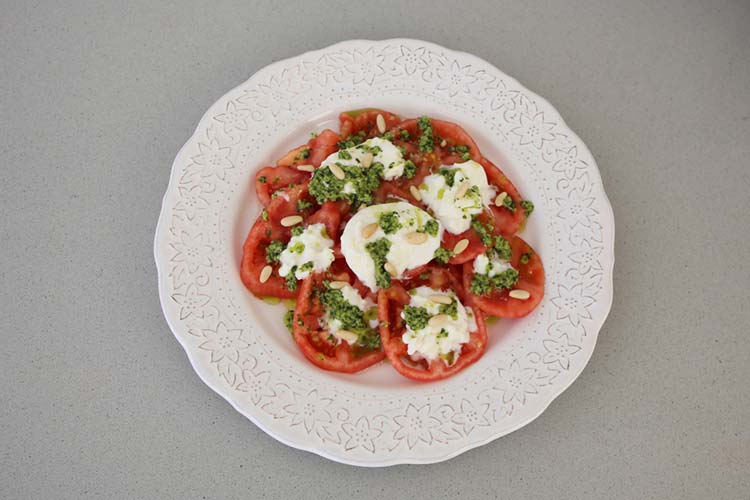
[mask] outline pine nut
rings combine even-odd
[[[512,298],[520,300],[526,300],[530,298],[530,292],[520,289],[514,289],[509,292],[509,296]]]
[[[448,322],[451,318],[447,315],[443,314],[439,314],[430,318],[428,322],[429,326],[434,327],[438,327],[442,326]]]
[[[414,200],[421,201],[422,197],[420,192],[415,185],[411,185],[409,189],[411,194],[416,199]]]
[[[384,134],[386,131],[386,123],[384,118],[382,114],[378,114],[376,118],[376,122],[378,130],[380,134]]]
[[[295,168],[300,171],[309,172],[314,172],[316,168],[312,165],[308,164],[302,164],[304,165],[299,165]]]
[[[265,265],[267,266],[264,266],[260,273],[259,278],[260,283],[265,283],[270,277],[272,273],[272,267],[269,265]]]
[[[444,148],[445,147],[447,146],[447,142],[444,138],[440,143],[440,146]]]
[[[282,226],[286,227],[290,227],[300,223],[303,221],[303,217],[299,215],[293,215],[282,218],[280,222]]]
[[[359,339],[357,334],[347,330],[338,330],[334,335],[352,345]]]
[[[456,255],[457,255],[461,253],[467,249],[469,244],[469,240],[467,239],[463,239],[459,241],[458,241],[454,247],[452,252]]]
[[[332,289],[337,290],[342,288],[348,285],[348,282],[344,281],[333,281],[329,283],[329,287]]]
[[[506,192],[500,192],[502,193],[498,194],[494,202],[496,206],[501,207],[503,206],[504,199],[508,196]]]
[[[406,235],[405,239],[410,243],[415,245],[424,243],[428,239],[428,235],[425,233],[413,232]]]
[[[378,228],[378,224],[376,223],[371,223],[363,228],[362,231],[362,236],[365,240],[369,238],[375,233]]]
[[[462,183],[458,190],[456,194],[456,199],[458,199],[463,198],[469,189],[471,185],[467,182],[463,182],[465,183]]]
[[[374,158],[372,154],[372,153],[367,152],[369,153],[364,154],[361,161],[364,168],[366,168],[370,167],[372,163]]]
[[[429,298],[431,301],[436,303],[445,305],[449,305],[452,303],[452,299],[450,296],[446,295],[431,295]]]
[[[388,262],[387,261],[384,265],[384,267],[385,271],[389,273],[392,277],[396,277],[398,273],[395,267],[392,263]]]
[[[329,168],[331,172],[336,178],[340,180],[344,180],[345,176],[345,172],[342,169],[342,168],[335,164],[330,164]]]

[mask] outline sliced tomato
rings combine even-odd
[[[339,139],[339,135],[329,129],[325,129],[309,142],[308,145],[311,149],[310,156],[304,161],[308,164],[318,167],[327,157],[338,149],[337,143]]]
[[[517,232],[524,219],[524,212],[521,206],[522,197],[514,185],[505,175],[502,170],[486,158],[482,157],[479,162],[482,166],[490,183],[498,188],[498,193],[505,192],[514,201],[515,207],[515,212],[512,211],[505,207],[492,206],[492,210],[496,225],[499,231],[505,235],[511,235]]]
[[[516,299],[509,296],[509,290],[496,290],[487,295],[479,296],[472,294],[470,285],[474,274],[472,262],[468,262],[463,265],[463,279],[465,291],[472,297],[477,307],[490,315],[506,318],[516,318],[525,316],[534,310],[541,301],[544,295],[544,270],[542,262],[537,253],[523,240],[517,236],[509,238],[512,254],[510,263],[519,273],[519,278],[514,289],[524,290],[530,293],[530,297],[525,300]],[[529,254],[529,261],[525,264],[520,260],[524,254]]]
[[[278,191],[278,195],[267,204],[266,209],[269,221],[274,225],[280,225],[281,219],[291,215],[299,215],[298,206],[298,201],[302,199],[312,202],[313,200],[309,195],[307,182],[289,188],[285,188]]]
[[[352,346],[344,340],[338,343],[330,341],[328,332],[320,327],[320,321],[325,312],[316,291],[322,287],[322,280],[327,277],[322,272],[309,277],[302,282],[293,321],[294,325],[293,330],[295,340],[305,357],[315,365],[325,370],[348,373],[358,372],[383,360],[386,354],[381,350],[364,349],[357,345]],[[339,274],[338,279],[343,278]]]
[[[243,255],[241,263],[241,278],[246,287],[257,296],[262,297],[294,298],[298,295],[296,291],[291,291],[287,288],[285,279],[278,275],[277,266],[266,282],[260,282],[260,275],[263,269],[268,263],[266,259],[266,247],[274,240],[288,241],[290,236],[288,229],[282,227],[263,220],[259,217],[251,229],[243,246]]]
[[[323,203],[320,208],[305,221],[306,225],[321,223],[325,225],[327,234],[332,240],[337,241],[339,233],[340,225],[342,218],[350,211],[350,204],[345,201],[329,201]]]
[[[423,285],[438,290],[453,290],[462,302],[466,299],[463,288],[463,284],[461,270],[460,266],[443,266],[436,264],[430,263],[404,272],[404,280],[408,280],[408,284],[401,283],[402,286],[407,286],[410,288],[415,288]]]
[[[385,121],[386,130],[390,130],[401,122],[401,118],[397,115],[383,110],[372,108],[355,110],[344,112],[339,115],[339,121],[341,134],[341,138],[345,139],[353,134],[364,132],[366,137],[373,137],[381,135],[377,125],[377,116],[382,115]]]
[[[475,161],[479,162],[482,157],[479,148],[469,134],[461,127],[454,123],[446,121],[431,119],[434,135],[441,145],[444,139],[447,145],[441,147],[441,152],[446,158],[454,156],[451,163],[444,160],[444,164],[458,163],[465,161],[455,154],[449,149],[453,146],[468,146],[470,158]]]
[[[483,313],[477,309],[474,310],[477,327],[476,331],[470,333],[470,341],[463,345],[462,350],[458,358],[452,365],[448,365],[441,359],[430,362],[423,360],[415,361],[408,354],[406,345],[401,338],[406,329],[401,314],[403,307],[409,303],[410,297],[401,285],[397,284],[386,290],[380,290],[378,297],[378,307],[381,341],[386,355],[393,366],[402,376],[418,381],[433,381],[443,379],[453,375],[468,367],[479,359],[485,351],[487,343],[487,333]]]
[[[272,167],[268,166],[261,169],[256,173],[255,180],[256,191],[259,200],[263,206],[267,206],[271,200],[272,194],[276,191],[283,189],[293,184],[299,184],[307,182],[310,177],[309,173],[300,171],[288,166],[282,166]]]

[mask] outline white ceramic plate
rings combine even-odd
[[[397,39],[381,41],[349,41],[269,65],[217,101],[202,118],[195,132],[175,158],[156,233],[155,256],[159,272],[159,291],[165,317],[201,379],[263,430],[283,443],[341,462],[366,466],[438,462],[495,439],[533,421],[581,372],[592,354],[598,332],[611,308],[614,235],[614,217],[592,155],[550,104],[483,60],[422,41]],[[410,117],[424,114],[457,122],[468,130],[485,156],[501,165],[523,195],[537,206],[522,236],[542,255],[547,277],[544,301],[528,318],[502,321],[491,326],[488,350],[479,362],[447,381],[419,384],[400,377],[388,364],[352,376],[321,371],[303,358],[282,323],[283,305],[271,306],[251,296],[238,277],[242,243],[259,209],[252,182],[254,171],[307,140],[309,133],[329,126],[336,130],[339,111],[376,106]]]

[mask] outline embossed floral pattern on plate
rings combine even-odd
[[[345,463],[368,466],[441,461],[502,436],[530,422],[580,374],[593,351],[596,337],[611,307],[614,230],[613,216],[595,163],[587,149],[548,103],[485,61],[426,42],[398,39],[381,41],[349,41],[280,62],[265,68],[213,104],[175,159],[156,234],[155,249],[162,306],[170,326],[200,377],[239,411],[283,443]],[[443,384],[407,385],[388,392],[295,365],[300,362],[274,342],[243,290],[236,271],[235,217],[265,147],[283,140],[290,128],[336,108],[355,107],[365,102],[398,111],[399,103],[417,103],[422,113],[443,115],[479,131],[498,148],[514,171],[522,170],[536,205],[533,239],[547,266],[546,296],[538,311],[514,324],[513,334],[491,345],[484,359],[457,379]]]

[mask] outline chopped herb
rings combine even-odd
[[[302,225],[298,225],[293,227],[292,226],[291,232],[292,236],[300,236],[304,231],[304,227],[300,226]]]
[[[272,241],[266,248],[266,262],[271,263],[278,262],[283,251],[285,247],[284,243],[280,241]]]
[[[420,232],[424,232],[431,236],[436,237],[438,233],[439,227],[438,222],[434,219],[429,219],[424,225]]]
[[[366,244],[365,248],[370,255],[375,265],[375,271],[376,285],[381,288],[389,288],[391,283],[391,275],[383,268],[386,261],[386,257],[391,247],[391,242],[385,238],[381,238]]]
[[[470,286],[472,293],[476,295],[485,295],[496,289],[508,289],[513,287],[518,280],[518,272],[517,270],[510,268],[495,276],[491,277],[486,274],[475,274],[472,279]]]
[[[271,200],[273,200],[277,198],[283,190],[284,189],[279,189],[281,190],[274,191],[271,195]]]
[[[517,283],[519,275],[517,270],[510,268],[492,277],[491,279],[493,287],[499,289],[510,289]]]
[[[433,151],[434,147],[434,138],[432,124],[427,116],[422,116],[418,121],[418,127],[421,132],[418,144],[419,151],[423,153],[429,153]]]
[[[310,131],[310,136],[313,140],[314,139],[318,137],[318,133],[313,131],[311,133]]]
[[[515,213],[516,209],[515,202],[510,196],[506,196],[503,200],[503,206],[509,210],[510,212]]]
[[[337,146],[338,144],[339,149],[345,149],[356,146],[361,143],[365,140],[365,131],[361,131],[356,134],[352,134],[345,139],[337,142]]]
[[[293,326],[294,310],[288,310],[284,315],[284,323],[289,332],[293,334]]]
[[[443,329],[441,329],[439,333],[435,337],[439,339],[443,338],[447,338],[449,334],[449,333],[447,330]]]
[[[446,183],[449,187],[453,187],[455,182],[455,176],[458,171],[454,169],[441,168],[438,173],[444,177]]]
[[[266,184],[267,182],[267,177],[265,176],[260,176],[258,179],[258,181],[262,184]]]
[[[381,136],[382,138],[391,142],[394,140],[394,135],[392,131],[388,131]]]
[[[293,253],[303,253],[305,249],[305,244],[300,241],[299,241],[288,247],[288,250]]]
[[[267,221],[269,220],[269,214],[267,210],[265,209],[263,209],[261,213],[261,216],[262,220]]]
[[[313,270],[314,269],[314,265],[312,261],[309,261],[300,266],[298,271],[302,273],[303,272],[308,272]]]
[[[380,185],[384,165],[380,163],[375,163],[365,170],[359,166],[345,165],[339,165],[345,173],[345,178],[341,180],[334,176],[328,167],[318,168],[312,178],[309,185],[309,193],[321,204],[327,201],[347,200],[357,207],[362,203],[369,204],[373,201],[372,194]],[[344,193],[344,187],[346,183],[351,183],[354,188],[354,193]]]
[[[476,217],[472,218],[471,226],[477,233],[480,237],[483,244],[488,247],[492,246],[493,240],[492,232],[495,228],[490,224],[485,225]]]
[[[404,171],[403,169],[404,174],[402,174],[408,178],[408,179],[412,179],[416,175],[417,169],[416,165],[410,160],[406,160],[404,164]]]
[[[462,160],[466,161],[470,160],[471,156],[470,153],[466,152],[467,153],[462,153],[461,158]]]
[[[421,307],[405,306],[403,309],[403,317],[409,329],[416,332],[426,327],[431,315],[425,308]]]
[[[288,274],[285,279],[285,283],[287,288],[291,291],[297,291],[298,281],[296,277],[297,266],[293,266]]]
[[[511,258],[512,254],[510,244],[504,237],[498,235],[495,239],[493,250],[497,255],[500,259],[507,260]]]
[[[297,203],[297,210],[299,211],[303,211],[308,209],[312,207],[313,203],[309,201],[300,199]]]
[[[340,322],[342,329],[358,334],[358,344],[368,349],[376,349],[380,347],[380,338],[376,331],[370,328],[368,316],[372,316],[370,312],[366,313],[362,311],[356,306],[350,303],[345,299],[341,290],[336,290],[328,288],[320,293],[320,299],[326,310],[327,315],[331,318]]]
[[[453,299],[450,304],[443,304],[439,306],[439,310],[440,314],[444,314],[449,316],[455,320],[458,318],[457,300]]]
[[[299,159],[306,159],[310,156],[311,150],[310,148],[306,148],[301,151],[300,152],[298,156]]]
[[[522,200],[520,203],[521,208],[524,210],[525,215],[527,218],[532,214],[534,210],[534,203],[528,200]]]
[[[471,292],[475,295],[486,295],[492,291],[492,286],[489,275],[483,274],[474,274],[471,281],[470,286]]]
[[[392,234],[402,227],[403,227],[399,220],[399,216],[397,212],[393,211],[388,211],[380,214],[378,223],[385,233],[386,234]]]
[[[410,135],[407,129],[401,129],[400,134],[401,139],[407,141],[410,139]]]
[[[352,159],[352,157],[350,153],[346,150],[340,150],[338,153],[338,157],[339,159],[348,160]]]
[[[530,252],[529,252],[522,254],[522,255],[519,260],[521,264],[528,264],[532,255]]]
[[[449,147],[449,151],[453,152],[464,153],[470,152],[469,151],[469,146],[467,145],[457,145]]]
[[[437,261],[441,264],[447,264],[450,259],[451,259],[453,255],[453,251],[440,247],[434,252],[434,257],[436,261]]]

